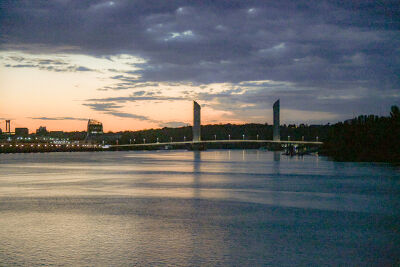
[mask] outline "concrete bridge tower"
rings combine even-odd
[[[280,141],[280,100],[278,99],[273,105],[273,140],[276,141]]]
[[[194,142],[199,141],[201,141],[201,119],[200,114],[201,108],[199,104],[195,101],[193,101],[193,128],[192,126],[193,134],[193,140]]]

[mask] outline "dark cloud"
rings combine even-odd
[[[86,67],[80,66],[79,67],[75,67],[74,70],[77,71],[92,71],[92,70]]]
[[[95,99],[90,99],[86,100],[88,103],[84,103],[82,104],[93,110],[102,111],[103,113],[122,118],[132,118],[151,122],[159,124],[159,126],[164,127],[179,127],[187,124],[179,122],[169,122],[165,123],[161,121],[152,119],[146,116],[129,113],[118,110],[124,107],[118,103],[141,101],[150,101],[148,100],[157,101],[163,101],[182,100],[182,98],[177,98],[157,96],[135,96],[134,92],[134,96],[124,97],[115,97]],[[135,92],[141,95],[146,92]],[[94,103],[90,103],[91,102],[96,102]]]
[[[60,60],[46,59],[40,59],[38,60],[37,60],[39,64],[46,65],[66,65],[69,64]]]
[[[142,96],[146,94],[146,92],[144,91],[136,91],[138,92],[134,92],[133,95],[136,96]]]
[[[122,75],[116,75],[109,78],[113,79],[120,80],[127,82],[133,82],[133,83],[137,82],[137,79],[129,77]]]
[[[123,107],[120,105],[119,105],[112,103],[84,103],[83,105],[90,107],[92,110],[101,111],[108,111]]]
[[[105,113],[108,114],[118,117],[127,118],[132,118],[142,120],[152,121],[146,116],[143,116],[130,113],[120,112],[114,111],[110,111]]]
[[[340,111],[349,103],[359,110],[378,101],[382,103],[396,102],[400,100],[399,94],[389,92],[400,90],[400,5],[397,0],[365,1],[304,0],[294,1],[289,0],[273,1],[256,0],[206,1],[161,0],[67,1],[10,1],[2,1],[0,13],[0,47],[4,50],[22,50],[34,53],[55,53],[59,51],[88,54],[104,57],[123,53],[138,56],[145,59],[144,63],[132,64],[137,70],[112,77],[122,82],[114,86],[105,87],[98,90],[123,90],[151,82],[191,82],[198,85],[220,82],[229,82],[237,85],[244,81],[268,80],[291,83],[291,87],[273,95],[284,98],[288,89],[298,96],[298,103],[306,102],[309,109],[319,107],[322,111],[331,105]],[[248,94],[237,96],[232,92],[233,97],[245,103],[249,100],[273,102],[268,98],[253,98]],[[351,101],[339,94],[347,95],[360,91],[364,94],[353,96]],[[265,86],[253,94],[264,95],[270,88]],[[141,99],[130,98],[110,101],[136,101]],[[48,69],[55,71],[59,70],[54,62]],[[76,66],[73,71],[86,71],[82,67]],[[324,97],[329,100],[329,104],[322,105]]]
[[[103,88],[96,89],[100,91],[115,90],[123,90],[139,88],[147,88],[146,91],[150,90],[150,89],[146,87],[158,87],[160,83],[154,82],[144,82],[138,81],[138,77],[128,76],[124,75],[120,74],[122,75],[117,75],[110,77],[111,79],[120,81],[122,81],[115,84],[102,87]]]
[[[89,119],[85,118],[81,118],[69,117],[30,117],[30,119],[39,120],[73,120],[86,121]]]
[[[154,121],[148,118],[148,117],[131,113],[128,113],[117,110],[123,106],[119,105],[118,105],[114,103],[84,103],[83,105],[90,107],[92,110],[101,111],[105,113],[116,117],[127,118],[132,118],[141,120]]]
[[[119,83],[111,85],[102,87],[97,89],[99,91],[118,90],[125,90],[133,88],[131,83]]]
[[[174,97],[154,96],[128,96],[126,97],[112,97],[102,98],[88,99],[85,101],[92,102],[111,102],[122,103],[126,102],[145,101],[169,101],[182,100],[186,100],[186,98],[178,97]],[[108,105],[106,104],[112,105],[116,105],[113,103],[103,103],[99,104],[95,103],[97,104],[83,104],[88,106],[93,105]]]
[[[74,65],[61,60],[46,59],[32,58],[26,58],[22,57],[8,56],[10,57],[5,57],[5,61],[10,62],[14,62],[14,64],[8,63],[3,66],[10,68],[37,68],[41,70],[45,70],[59,72],[72,72],[91,71],[95,71],[86,67]]]
[[[3,65],[6,67],[13,68],[29,68],[36,67],[35,65],[29,64],[18,64],[14,65],[8,64]]]

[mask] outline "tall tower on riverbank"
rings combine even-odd
[[[11,120],[6,120],[6,132],[9,133],[11,132],[10,121]]]
[[[273,105],[273,140],[276,141],[280,141],[280,100],[278,99]]]
[[[201,108],[199,104],[195,101],[193,101],[193,128],[192,126],[193,134],[193,141],[201,141],[201,119],[200,114]]]

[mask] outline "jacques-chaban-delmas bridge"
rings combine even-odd
[[[285,145],[287,154],[294,154],[297,146],[301,148],[297,153],[306,153],[306,151],[316,151],[316,148],[324,143],[317,141],[310,141],[280,140],[280,102],[278,99],[273,106],[273,140],[246,140],[244,135],[243,139],[227,140],[201,140],[201,117],[200,113],[201,109],[200,105],[195,101],[193,101],[193,140],[189,141],[178,141],[147,143],[143,139],[143,143],[139,144],[138,143],[132,144],[113,145],[107,146],[110,150],[129,149],[161,149],[184,148],[195,150],[204,150],[208,146],[215,148],[228,148],[233,145],[237,145],[244,146],[252,144],[260,146],[267,145],[273,149],[279,149]]]

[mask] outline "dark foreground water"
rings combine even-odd
[[[201,152],[173,151],[22,154],[0,154],[0,266],[64,265],[69,266],[155,266],[162,265],[185,266],[262,266],[267,265],[280,266],[303,265],[387,266],[400,264],[400,170],[388,165],[331,162],[322,157],[308,156],[302,158],[282,156],[278,153],[252,150],[242,151],[217,150]]]

